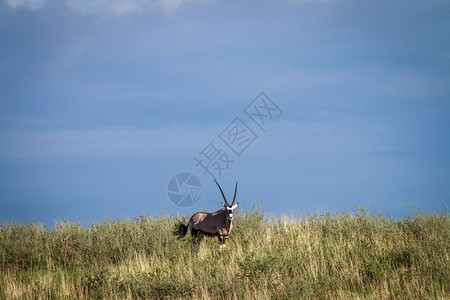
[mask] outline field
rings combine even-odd
[[[216,239],[207,239],[197,248],[191,245],[190,234],[179,241],[172,234],[175,225],[183,216],[150,217],[144,216],[129,220],[107,220],[85,227],[78,223],[62,222],[50,227],[32,223],[26,225],[3,222],[0,226],[0,299],[7,299],[151,299],[155,298],[234,299],[306,299],[310,298],[423,299],[450,298],[450,220],[448,212],[437,214],[414,213],[408,217],[396,220],[360,209],[350,213],[329,214],[325,213],[279,220],[255,209],[244,212],[237,212],[232,233],[224,251],[220,251]]]

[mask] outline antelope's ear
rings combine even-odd
[[[222,201],[221,204],[224,208],[227,208],[227,204],[226,206]]]
[[[232,208],[233,209],[235,209],[238,205],[240,203],[237,203],[233,205]]]

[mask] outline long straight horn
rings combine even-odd
[[[236,181],[235,190],[233,201],[231,206],[233,206],[234,205],[236,201],[236,197],[237,191],[238,182],[237,183]]]
[[[226,198],[224,194],[222,189],[216,180],[214,180],[217,185],[219,188],[224,200],[228,207],[229,206],[230,206],[228,203]]]

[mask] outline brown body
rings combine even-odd
[[[227,209],[224,208],[212,213],[199,212],[193,215],[190,220],[188,225],[191,232],[192,236],[199,238],[198,233],[209,236],[218,236],[220,244],[224,244],[224,239],[228,238],[232,228],[232,220],[229,219],[229,214]]]
[[[224,208],[212,213],[202,212],[197,212],[191,217],[187,226],[181,223],[177,225],[174,234],[181,238],[185,236],[189,227],[195,242],[199,242],[204,236],[217,236],[220,244],[224,246],[226,240],[229,236],[232,229],[233,212],[239,203],[236,203],[237,183],[235,189],[234,198],[231,205],[227,202],[226,198],[220,186],[216,181],[226,204],[222,203]]]

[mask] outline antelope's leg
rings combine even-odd
[[[224,236],[220,236],[219,234],[218,238],[220,245],[220,251],[222,251],[225,247],[225,238]]]
[[[200,232],[198,232],[196,236],[195,241],[197,244],[201,244],[200,243],[203,239],[204,235]]]
[[[197,231],[195,231],[192,237],[192,241],[191,254],[195,255],[198,254],[200,247],[201,242],[204,236],[201,232]]]

